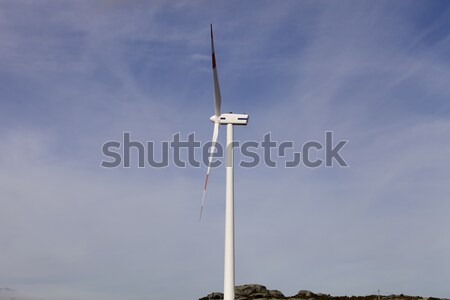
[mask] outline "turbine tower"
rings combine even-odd
[[[214,101],[214,108],[215,114],[210,119],[214,124],[214,126],[209,159],[202,199],[200,214],[201,219],[204,203],[205,196],[211,165],[212,157],[215,150],[215,146],[218,138],[219,125],[226,125],[227,129],[226,150],[226,200],[225,223],[225,241],[224,274],[224,300],[234,300],[235,270],[234,245],[234,199],[233,148],[233,125],[247,125],[249,116],[246,114],[239,114],[227,113],[221,114],[220,110],[221,106],[221,97],[218,78],[214,47],[212,23],[210,27],[211,33],[212,67],[213,71]]]

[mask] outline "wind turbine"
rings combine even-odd
[[[227,129],[226,152],[226,200],[225,223],[225,243],[224,276],[224,300],[234,300],[235,270],[234,245],[234,189],[233,185],[234,181],[233,166],[233,125],[247,125],[249,116],[246,114],[239,114],[227,113],[221,114],[220,110],[221,106],[221,97],[218,78],[214,47],[212,24],[210,25],[211,35],[212,65],[213,73],[214,97],[214,114],[210,119],[214,124],[212,140],[208,165],[200,210],[200,219],[201,219],[206,191],[211,165],[212,157],[215,150],[215,146],[218,138],[219,125],[226,125]]]

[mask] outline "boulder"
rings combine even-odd
[[[249,284],[245,285],[235,286],[235,299],[238,300],[266,299],[284,299],[285,297],[280,291],[276,290],[268,290],[265,286],[257,284]],[[211,293],[205,297],[198,299],[201,300],[223,300],[223,293]]]
[[[249,284],[245,285],[237,286],[235,288],[235,294],[241,296],[249,296],[257,294],[265,294],[269,295],[267,288],[265,286],[257,284]]]
[[[330,294],[320,293],[315,294],[319,297],[323,297],[321,298],[326,297],[330,297]]]
[[[313,297],[316,296],[315,294],[308,290],[301,290],[294,296],[297,297],[302,298],[306,298],[308,299]]]
[[[199,300],[219,300],[223,299],[223,293],[214,292],[209,294],[205,297],[200,298]]]
[[[272,294],[270,292],[265,286],[257,284],[248,284],[246,285],[236,286],[235,289],[235,298],[240,300],[247,299],[254,299],[269,298],[273,298]]]
[[[285,298],[284,294],[280,291],[278,290],[269,290],[269,293],[272,298],[278,298],[276,299]]]

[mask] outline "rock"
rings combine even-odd
[[[284,294],[280,291],[278,290],[269,290],[269,293],[272,298],[278,298],[276,299],[285,298]]]
[[[262,299],[275,298],[285,298],[283,294],[279,291],[275,290],[269,291],[265,286],[258,284],[248,284],[244,285],[239,285],[234,288],[234,296],[236,300]],[[219,300],[223,299],[223,293],[212,293],[204,297],[198,300]]]
[[[268,292],[267,288],[265,286],[256,284],[249,284],[245,285],[237,286],[235,288],[235,293],[236,295],[249,296],[253,294],[264,293],[262,294],[267,294]]]
[[[267,290],[266,286],[255,284],[246,284],[248,285],[235,286],[235,299],[238,300],[266,299],[284,299],[285,297],[281,291],[277,290]],[[211,293],[205,297],[198,299],[201,300],[223,300],[223,293]]]
[[[319,297],[330,297],[330,294],[319,293],[315,294]]]
[[[315,295],[315,294],[308,290],[300,290],[295,296],[295,297],[306,298],[310,298],[317,295]]]
[[[235,288],[235,298],[238,299],[256,299],[267,298],[271,298],[271,294],[270,293],[265,286],[256,284],[249,284],[245,285],[237,286]]]
[[[198,299],[201,300],[219,300],[223,299],[223,293],[214,292],[207,295],[208,296]]]
[[[235,287],[235,300],[253,300],[257,299],[272,300],[378,300],[378,295],[354,296],[331,296],[330,294],[318,293],[316,294],[308,290],[301,290],[294,296],[285,297],[281,291],[277,290],[268,290],[265,286],[257,284],[248,284]],[[392,294],[390,295],[380,295],[381,300],[450,300],[450,299],[429,297],[411,296],[401,294],[397,295]],[[204,297],[198,300],[223,300],[223,293],[211,293]],[[0,293],[5,291],[7,289],[0,289]]]

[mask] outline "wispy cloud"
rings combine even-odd
[[[250,125],[235,131],[238,139],[261,139],[268,130],[276,140],[293,140],[298,148],[308,140],[322,140],[326,130],[333,130],[336,138],[350,140],[343,153],[351,168],[295,169],[236,169],[237,283],[258,282],[294,295],[301,288],[337,294],[367,294],[379,289],[392,292],[448,297],[449,264],[447,255],[450,245],[447,230],[449,163],[449,64],[448,5],[440,3],[380,2],[301,2],[265,3],[256,8],[254,3],[179,2],[175,5],[142,1],[84,1],[73,3],[33,3],[3,2],[0,6],[0,137],[0,234],[3,240],[0,279],[2,284],[37,298],[170,299],[195,298],[222,287],[223,204],[223,169],[213,170],[203,223],[197,221],[204,169],[100,169],[101,145],[109,139],[119,139],[125,130],[141,141],[169,139],[175,132],[195,132],[206,141],[211,133],[212,94],[209,55],[209,22],[215,23],[217,42],[217,56],[224,109],[250,113]]]

